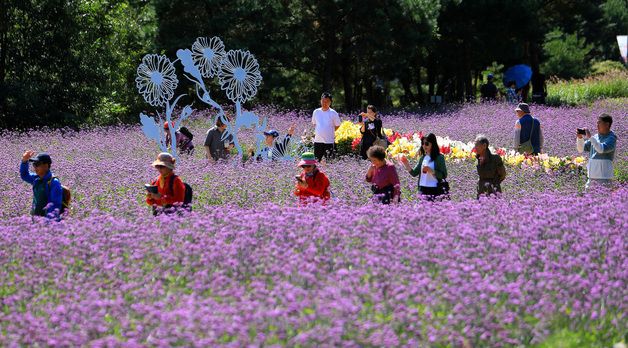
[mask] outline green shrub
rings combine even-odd
[[[561,78],[581,78],[587,75],[588,67],[586,57],[592,49],[592,45],[587,45],[584,38],[578,38],[577,34],[565,34],[559,29],[556,29],[546,34],[545,41],[543,44],[543,50],[547,60],[543,63],[542,68],[546,75],[551,76],[557,76]]]
[[[617,72],[624,72],[627,70],[623,63],[619,62],[620,61],[604,60],[606,61],[594,62],[591,67],[591,75],[603,75],[612,72],[616,73]]]

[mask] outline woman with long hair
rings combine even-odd
[[[421,139],[420,157],[414,168],[411,168],[407,158],[403,155],[400,160],[402,164],[413,177],[419,176],[418,187],[419,193],[429,200],[433,200],[437,196],[448,193],[444,187],[444,181],[447,177],[447,170],[444,156],[440,152],[436,137],[432,132]]]

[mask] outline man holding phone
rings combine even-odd
[[[587,190],[592,185],[599,184],[605,186],[612,186],[612,182],[614,175],[613,163],[617,137],[610,129],[613,121],[611,116],[607,114],[603,114],[598,117],[597,126],[598,134],[592,136],[587,128],[581,128],[577,129],[577,149],[580,154],[585,151],[589,151],[589,160],[587,166],[588,180],[586,186]]]

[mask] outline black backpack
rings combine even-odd
[[[191,140],[192,140],[194,136],[193,135],[187,128],[182,126],[182,127],[179,128],[179,132],[186,136],[187,137]]]

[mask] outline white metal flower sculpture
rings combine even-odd
[[[173,157],[177,158],[176,139],[175,132],[179,127],[183,121],[191,115],[193,111],[190,105],[186,106],[180,113],[178,119],[174,123],[172,116],[176,105],[178,101],[182,96],[177,97],[172,104],[170,102],[178,85],[178,81],[173,63],[164,55],[149,54],[143,57],[142,62],[137,69],[136,86],[139,92],[148,103],[154,107],[165,107],[165,119],[167,123],[175,125],[167,130],[163,129],[161,115],[158,111],[156,116],[150,117],[143,113],[139,115],[143,131],[147,138],[155,141],[159,145],[161,152],[166,152],[170,144]],[[167,138],[166,132],[170,133],[171,144],[166,143]]]
[[[192,46],[192,56],[194,63],[198,66],[201,73],[204,78],[212,78],[217,75],[223,60],[226,56],[224,43],[217,37],[208,38],[202,37],[198,37]]]
[[[253,55],[249,51],[234,50],[230,50],[223,61],[221,68],[218,74],[221,87],[221,89],[225,90],[228,98],[237,103],[242,103],[253,98],[257,92],[257,87],[261,84],[262,78],[259,69],[259,64]]]
[[[223,135],[223,140],[230,138],[241,157],[244,153],[237,137],[240,128],[251,128],[256,134],[256,156],[261,152],[262,134],[266,127],[267,119],[261,119],[251,111],[242,111],[242,103],[253,99],[262,80],[257,60],[249,51],[231,50],[225,53],[224,43],[217,37],[206,38],[198,37],[190,49],[177,49],[177,59],[174,63],[179,62],[183,65],[185,78],[194,83],[197,97],[203,102],[217,111],[212,123],[219,119],[228,126]],[[146,55],[137,71],[136,86],[146,101],[153,106],[165,106],[166,122],[171,123],[171,116],[178,101],[182,96],[177,97],[174,102],[170,103],[178,84],[173,64],[164,55]],[[222,106],[214,101],[204,80],[218,77],[221,88],[235,104],[236,116],[234,122],[228,119]],[[162,149],[167,146],[161,137],[165,134],[161,129],[161,116],[158,112],[155,119],[141,113],[140,119],[147,137],[159,143]],[[174,127],[170,127],[171,138],[174,139],[175,128],[194,111],[188,105],[183,110]],[[175,143],[173,139],[172,148],[176,157]]]
[[[145,56],[137,69],[136,85],[140,93],[149,104],[153,106],[164,106],[174,95],[175,90],[178,84],[178,81],[173,63],[164,55],[149,54]]]

